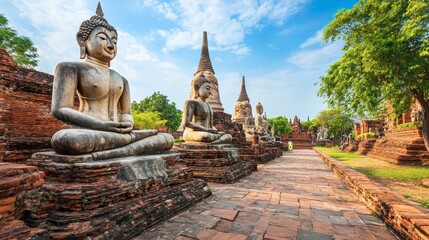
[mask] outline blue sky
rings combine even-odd
[[[253,108],[261,101],[268,117],[284,116],[291,118],[296,115],[303,120],[314,118],[321,110],[327,109],[323,99],[317,97],[318,87],[314,85],[334,61],[340,59],[342,46],[341,41],[327,44],[321,42],[321,31],[339,9],[352,7],[358,0],[244,0],[240,1],[218,0],[173,0],[169,1],[151,0],[103,0],[101,3],[105,17],[118,31],[118,54],[111,64],[112,68],[129,80],[133,100],[139,101],[157,91],[167,95],[180,109],[189,95],[191,79],[198,65],[200,55],[202,32],[207,30],[210,55],[219,85],[220,98],[226,112],[231,114],[240,92],[241,77],[245,75],[247,91]],[[63,61],[79,61],[79,48],[74,37],[82,21],[89,19],[94,14],[98,0],[47,0],[41,1],[19,0],[0,0],[0,13],[4,14],[10,21],[9,25],[23,35],[30,37],[38,49],[40,60],[37,70],[52,74],[56,65]]]

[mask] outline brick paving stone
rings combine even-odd
[[[232,228],[233,222],[228,220],[222,219],[216,224],[216,226],[214,228],[215,230],[225,232],[229,232]]]
[[[270,225],[268,228],[264,237],[270,239],[275,239],[279,238],[282,239],[291,238],[295,238],[297,234],[297,229],[292,229],[284,227],[274,226]]]
[[[211,229],[208,229],[198,234],[196,238],[202,240],[209,240],[213,238],[213,237],[219,232]]]
[[[282,156],[258,167],[258,171],[232,184],[209,184],[213,195],[164,223],[145,233],[135,238],[143,240],[168,239],[235,240],[318,239],[373,239],[392,240],[397,239],[365,206],[331,171],[323,162],[313,150],[295,150],[291,152],[287,152]],[[421,223],[426,226],[426,221]]]
[[[233,221],[238,213],[239,212],[235,210],[221,209],[214,209],[213,212],[214,215],[219,217],[225,219],[232,221]]]
[[[310,231],[302,230],[304,229],[299,229],[297,239],[300,240],[332,240],[333,236],[328,234],[319,233]]]

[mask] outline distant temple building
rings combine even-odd
[[[290,123],[292,129],[292,133],[295,134],[301,134],[303,130],[303,128],[300,122],[300,119],[295,115],[293,123]]]
[[[315,134],[312,130],[308,130],[303,127],[299,118],[295,115],[293,122],[290,118],[289,122],[289,126],[290,125],[292,129],[292,133],[283,135],[282,138],[282,142],[286,143],[289,141],[293,142],[294,149],[310,149],[314,146]]]

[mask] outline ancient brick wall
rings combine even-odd
[[[429,210],[417,203],[411,201],[373,182],[364,175],[336,160],[330,157],[316,149],[316,151],[333,172],[358,196],[360,200],[366,204],[368,208],[372,211],[390,228],[403,239],[429,239]]]
[[[14,62],[5,50],[0,49],[0,162],[4,161],[13,162],[21,162],[31,157],[32,152],[43,151],[50,149],[50,139],[53,134],[64,126],[61,122],[55,119],[50,113],[50,108],[53,78],[52,75],[27,69],[17,67]]]

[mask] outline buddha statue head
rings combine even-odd
[[[191,99],[196,99],[199,97],[203,98],[203,100],[204,100],[209,97],[210,93],[211,95],[210,88],[210,83],[209,81],[202,72],[200,74],[192,83]]]
[[[92,16],[90,19],[83,22],[82,23],[76,36],[76,39],[80,47],[80,58],[83,59],[86,57],[91,57],[99,60],[109,64],[112,59],[116,56],[117,50],[117,33],[116,29],[107,22],[102,11],[100,3],[98,3],[96,13],[96,15]]]
[[[260,115],[262,115],[263,111],[263,107],[261,103],[259,101],[258,104],[256,106],[256,113]]]

